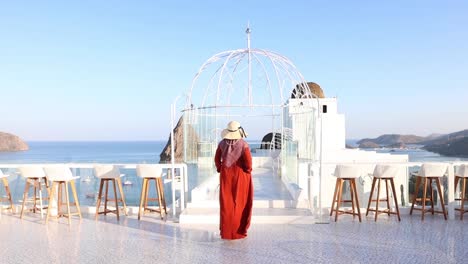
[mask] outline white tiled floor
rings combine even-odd
[[[458,220],[444,221],[441,216],[430,216],[422,223],[419,214],[412,216],[405,215],[399,223],[392,217],[382,216],[376,223],[371,216],[360,223],[349,216],[341,216],[337,223],[323,224],[313,224],[302,221],[279,225],[253,224],[249,231],[249,235],[246,239],[235,241],[224,241],[219,238],[216,225],[181,226],[170,221],[164,222],[158,219],[157,215],[147,215],[139,222],[135,216],[123,217],[118,223],[114,215],[102,216],[96,222],[91,215],[80,221],[75,218],[69,227],[65,219],[45,225],[38,214],[28,214],[23,221],[18,216],[3,212],[0,222],[0,263],[466,263],[468,256],[468,219],[463,221]]]

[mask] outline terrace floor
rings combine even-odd
[[[332,221],[328,224],[313,224],[306,218],[285,224],[252,224],[247,239],[232,241],[226,241],[219,238],[217,225],[181,225],[169,220],[165,222],[159,219],[156,214],[147,215],[139,222],[135,216],[122,217],[119,223],[114,215],[102,216],[96,221],[93,216],[87,215],[81,221],[75,218],[70,227],[65,219],[51,221],[46,225],[39,214],[27,214],[24,220],[19,219],[19,215],[3,212],[0,219],[0,263],[7,263],[346,263],[466,263],[468,256],[468,219],[444,221],[441,215],[429,216],[422,223],[419,215],[402,215],[402,221],[398,222],[394,217],[381,216],[376,223],[371,216],[360,223],[349,216],[341,216],[337,223]]]

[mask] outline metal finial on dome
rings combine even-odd
[[[251,58],[251,54],[250,37],[251,31],[250,27],[250,23],[248,22],[246,31],[247,35],[247,39],[248,57],[248,101],[251,106],[253,101],[252,96],[252,77]]]
[[[245,32],[247,35],[247,47],[249,51],[250,49],[250,37],[251,31],[250,24],[248,21],[247,27]]]

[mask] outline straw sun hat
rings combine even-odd
[[[246,133],[238,121],[232,121],[228,123],[227,128],[222,131],[221,135],[223,139],[239,139],[245,137],[247,137],[248,134]]]

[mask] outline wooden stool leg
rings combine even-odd
[[[119,214],[118,199],[116,187],[116,183],[115,179],[112,179],[113,184],[114,196],[115,203],[116,209],[115,209],[116,211],[117,219],[119,222]]]
[[[357,192],[357,188],[356,185],[355,180],[353,177],[352,182],[354,189],[355,200],[356,202],[358,214],[359,222],[361,222],[361,216],[360,209],[359,200]]]
[[[65,188],[65,196],[67,208],[68,220],[69,225],[71,225],[71,214],[69,198],[68,183],[66,182],[64,182]]]
[[[164,210],[164,214],[167,215],[167,212],[166,203],[164,189],[164,184],[162,178],[159,178],[159,181],[161,193],[161,197],[162,203]]]
[[[98,219],[99,211],[101,203],[102,195],[102,191],[104,186],[103,181],[103,179],[100,179],[100,183],[99,187],[98,198],[96,208],[95,218],[96,220]]]
[[[48,209],[47,210],[46,223],[47,225],[50,216],[50,212],[52,205],[52,199],[54,195],[55,185],[56,187],[56,182],[52,182],[52,186],[49,194]]]
[[[145,202],[145,192],[147,179],[145,178],[143,178],[142,188],[141,193],[140,199],[140,203],[138,215],[138,220],[140,220],[142,208]]]
[[[46,187],[48,197],[50,194],[50,190],[49,186],[50,188],[48,180],[46,177],[44,177],[42,178]]]
[[[146,182],[145,195],[145,200],[143,213],[144,215],[148,207],[148,199],[150,188],[152,178],[148,178]]]
[[[23,195],[23,199],[21,211],[20,216],[21,220],[23,218],[24,210],[25,203],[28,197],[29,187],[30,184],[28,179],[26,179],[25,187]]]
[[[398,221],[401,221],[397,198],[396,191],[393,178],[390,178],[390,181],[393,195],[396,211],[398,217]]]
[[[436,181],[439,195],[440,201],[442,208],[443,213],[444,215],[444,219],[447,220],[447,214],[445,206],[443,197],[442,190],[440,182],[440,178],[438,178],[440,177],[436,178]]]
[[[352,183],[352,179],[349,179],[348,181],[350,189],[350,196],[352,207],[352,214],[354,220],[355,217],[355,206],[354,191]]]
[[[368,216],[371,203],[372,199],[375,186],[375,185],[377,178],[374,177],[372,183],[370,194],[368,202],[367,210],[366,212],[366,216]]]
[[[434,200],[434,191],[432,187],[432,182],[433,178],[429,178],[429,193],[431,194],[430,198],[431,206],[431,213],[433,216],[435,212],[434,205],[435,205]]]
[[[422,207],[422,221],[424,221],[425,209],[426,198],[427,186],[427,180],[428,180],[425,176],[424,181],[423,190]]]
[[[412,205],[410,210],[410,214],[411,216],[414,208],[414,206],[416,202],[419,191],[420,184],[421,180],[421,177],[416,176],[415,190],[414,190],[415,192],[413,198]]]
[[[79,201],[76,190],[75,181],[73,180],[71,180],[70,183],[74,199],[74,203],[78,213],[78,214],[81,221],[82,217],[80,207]]]
[[[463,179],[462,192],[461,197],[460,214],[461,214],[460,216],[460,220],[463,220],[463,216],[465,211],[464,208],[465,194],[466,188],[465,190],[466,186],[466,179],[468,178],[464,177]]]
[[[389,179],[387,178],[383,180],[385,180],[386,196],[387,208],[388,212],[387,210],[387,215],[390,216],[391,210],[390,203],[389,188],[388,183]]]
[[[108,200],[109,182],[106,178],[104,181],[105,181],[105,189],[104,206],[104,215],[107,215],[107,210],[108,212],[107,206]]]
[[[330,211],[330,216],[332,216],[334,210],[337,197],[337,193],[339,181],[338,177],[336,180],[335,189],[334,191],[332,203]]]
[[[336,206],[335,215],[335,222],[337,221],[338,217],[338,213],[342,197],[343,180],[341,179],[339,179],[339,180],[338,197]]]
[[[6,178],[2,178],[3,183],[7,197],[8,200],[10,204],[10,208],[12,212],[13,215],[15,212],[11,194],[8,181]]]
[[[42,188],[41,183],[39,178],[37,181],[39,192],[39,200],[40,206],[39,210],[40,208],[41,219],[43,219],[43,209],[42,192]]]
[[[162,195],[160,186],[160,182],[161,178],[157,178],[156,180],[155,178],[155,188],[157,192],[158,196],[158,200],[160,215],[161,219],[163,219],[163,212],[162,207],[163,209],[162,200]]]
[[[57,203],[57,216],[60,217],[62,213],[61,207],[63,203],[63,184],[62,182],[58,182],[58,193],[57,198],[58,196]]]
[[[376,208],[375,215],[375,221],[377,221],[379,207],[379,203],[380,187],[381,180],[379,177],[378,181],[377,190]]]
[[[33,184],[32,182],[33,190],[33,213],[36,213],[37,204],[36,200],[37,196],[37,188],[36,183],[37,185],[37,179],[33,179]]]
[[[128,216],[127,211],[126,205],[125,198],[123,190],[122,183],[120,178],[117,178],[118,186],[120,193],[121,200],[123,204],[124,210],[124,214]]]

